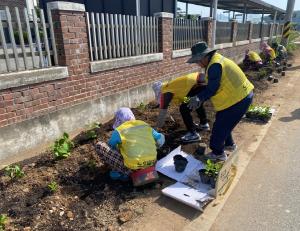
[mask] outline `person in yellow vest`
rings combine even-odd
[[[275,41],[275,42],[272,43],[272,47],[275,51],[276,55],[276,59],[275,57],[276,63],[277,61],[279,65],[286,65],[287,63],[288,57],[288,53],[286,47],[280,44]]]
[[[103,161],[110,166],[113,171],[111,172],[111,176],[118,174],[125,177],[130,175],[134,171],[153,166],[156,162],[157,156],[157,146],[160,147],[164,144],[165,138],[163,134],[159,133],[153,129],[146,123],[140,120],[136,120],[134,115],[129,108],[123,107],[118,110],[115,115],[115,121],[113,126],[114,130],[108,143],[108,145],[104,142],[98,142],[96,145],[96,152]]]
[[[255,52],[248,49],[247,49],[245,53],[245,57],[243,61],[244,67],[248,69],[252,69],[257,70],[263,66],[263,63],[261,57]]]
[[[202,91],[205,87],[204,74],[197,72],[194,73],[188,74],[162,83],[159,81],[154,83],[152,87],[154,91],[157,102],[158,101],[160,109],[158,117],[157,126],[159,128],[163,127],[166,119],[168,107],[172,104],[175,105],[180,105],[180,111],[185,125],[188,131],[181,139],[184,142],[192,142],[199,141],[201,138],[197,130],[209,130],[209,126],[207,118],[205,109],[203,104],[196,110],[200,123],[199,125],[193,122],[193,119],[190,111],[184,101]]]
[[[276,54],[273,48],[270,47],[266,42],[262,42],[260,46],[261,52],[261,56],[263,60],[264,65],[265,64],[268,64],[273,63],[274,59],[275,61],[276,55]]]
[[[227,156],[224,150],[234,151],[237,147],[232,136],[232,131],[242,118],[247,111],[253,99],[253,91],[254,87],[247,78],[243,72],[236,63],[220,54],[214,49],[208,48],[206,42],[200,42],[191,47],[192,56],[188,61],[188,63],[197,63],[201,68],[205,68],[205,81],[208,83],[206,89],[190,99],[187,106],[192,110],[197,109],[206,100],[210,99],[216,111],[215,123],[214,122],[210,139],[210,148],[212,151],[206,155],[206,159],[226,161]]]

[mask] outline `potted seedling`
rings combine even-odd
[[[220,170],[221,170],[223,164],[221,163],[214,163],[213,161],[209,160],[207,160],[205,167],[205,169],[200,169],[199,172],[200,178],[202,183],[207,184],[211,184],[209,185],[213,188],[215,188],[216,181]]]
[[[259,120],[263,121],[264,122],[268,122],[270,119],[272,115],[270,107],[264,106],[259,106],[251,105],[246,113],[246,117],[250,119]]]

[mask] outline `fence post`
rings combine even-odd
[[[231,38],[233,39],[231,39],[234,47],[235,46],[236,46],[237,37],[238,23],[236,20],[231,20],[232,26],[232,33]]]
[[[163,52],[164,59],[172,59],[173,43],[173,13],[159,12],[154,14],[154,17],[158,17],[158,31],[159,35],[158,36],[159,48],[159,52]]]
[[[58,56],[58,64],[62,66],[68,66],[70,76],[85,73],[89,71],[89,61],[90,63],[89,52],[87,30],[86,18],[85,13],[85,6],[82,4],[67,2],[55,1],[57,2],[49,2],[47,5],[51,12],[52,16],[54,31]]]
[[[204,23],[206,30],[206,35],[205,39],[207,43],[208,47],[212,47],[212,24],[213,22],[211,17],[205,17],[207,18],[203,18],[201,19],[205,22]]]
[[[273,35],[274,27],[275,24],[274,23],[270,23],[269,37],[269,42],[271,43],[273,39]]]
[[[251,21],[249,24],[248,37],[249,43],[252,43],[252,39],[253,29],[253,24]]]

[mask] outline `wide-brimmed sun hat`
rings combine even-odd
[[[207,46],[206,42],[199,42],[195,44],[194,44],[191,49],[192,53],[192,57],[186,62],[189,63],[197,63],[207,55],[212,52],[218,50],[216,49],[212,49]]]

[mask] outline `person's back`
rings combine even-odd
[[[116,129],[119,133],[121,139],[121,143],[118,146],[123,157],[125,166],[133,170],[138,169],[149,167],[154,165],[157,156],[155,140],[154,140],[152,132],[152,128],[146,123],[142,121],[138,120],[130,120],[132,121],[127,121],[122,124],[118,127]]]

